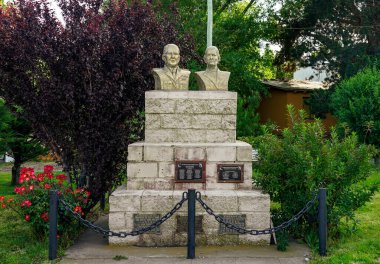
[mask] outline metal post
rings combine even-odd
[[[57,239],[58,221],[58,192],[55,190],[50,190],[49,195],[50,199],[49,218],[49,256],[49,260],[53,260],[57,258],[57,249],[58,243]]]
[[[208,13],[207,26],[207,47],[212,46],[212,38],[213,20],[213,1],[211,0],[207,0]]]
[[[327,254],[327,208],[326,189],[324,188],[320,188],[318,197],[319,199],[318,213],[319,223],[319,255],[322,256],[326,256]]]
[[[195,206],[196,198],[195,189],[189,189],[188,192],[188,234],[187,255],[187,259],[194,259],[195,257]]]

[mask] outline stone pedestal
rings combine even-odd
[[[236,112],[237,96],[236,92],[220,91],[150,91],[145,94],[146,127],[145,134],[145,141],[132,144],[128,146],[127,184],[118,188],[110,198],[110,216],[109,221],[110,229],[114,231],[130,231],[140,226],[142,220],[149,222],[171,210],[176,203],[181,200],[183,191],[192,188],[202,192],[202,198],[215,212],[240,223],[248,229],[262,229],[270,227],[269,196],[252,189],[252,146],[244,142],[236,141]],[[155,232],[134,237],[122,238],[110,237],[109,243],[148,246],[172,246],[185,245],[187,241],[187,233],[183,228],[187,213],[187,202],[178,213],[161,225],[160,229]],[[240,235],[225,229],[197,203],[196,213],[198,220],[197,244],[216,245],[269,243],[269,235],[260,236]],[[176,166],[180,162],[197,162],[202,161],[205,167],[205,179],[201,182],[180,182],[176,176]],[[236,166],[240,166],[243,177],[237,182],[222,182],[218,174],[218,166]]]

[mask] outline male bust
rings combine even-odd
[[[155,80],[155,90],[188,90],[188,87],[190,71],[189,70],[181,69],[178,66],[180,59],[180,52],[178,46],[174,44],[167,44],[164,48],[162,58],[165,63],[164,68],[155,68],[152,70],[153,76]]]
[[[200,90],[228,90],[228,83],[230,72],[224,71],[220,71],[217,66],[220,60],[220,56],[218,48],[214,46],[210,46],[205,50],[204,60],[207,65],[206,71],[200,71],[195,73],[198,85]]]

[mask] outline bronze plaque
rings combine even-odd
[[[204,183],[206,179],[205,174],[206,161],[202,160],[200,161],[176,161],[175,168],[176,168],[175,173],[175,182],[180,183]]]
[[[244,165],[242,164],[219,164],[217,165],[218,177],[218,182],[223,183],[242,183],[244,180]]]
[[[147,227],[154,223],[155,222],[160,219],[160,214],[134,214],[133,217],[133,222],[134,230],[135,230]],[[160,227],[156,227],[150,231],[146,232],[148,234],[160,234]]]
[[[176,232],[179,233],[183,232],[187,233],[188,231],[188,216],[177,215],[176,217],[177,227]],[[201,215],[195,217],[195,232],[198,233],[202,233],[203,231],[203,224],[202,226],[203,216]]]
[[[220,215],[225,221],[241,228],[245,228],[246,226],[246,215]],[[232,229],[228,228],[224,225],[225,224],[220,223],[219,224],[219,234],[240,234]]]

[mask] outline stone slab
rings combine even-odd
[[[112,231],[132,231],[128,229],[133,229],[133,216],[136,214],[159,214],[162,216],[172,209],[176,203],[182,199],[183,191],[177,190],[169,190],[165,191],[153,190],[131,191],[124,188],[119,188],[110,196],[110,206],[109,225],[116,229]],[[214,211],[217,214],[237,215],[242,214],[246,216],[246,229],[263,229],[269,227],[270,219],[269,202],[269,196],[256,191],[214,190],[200,191],[203,202],[204,200]],[[221,245],[244,244],[268,244],[270,237],[266,235],[258,237],[253,237],[245,235],[229,234],[219,235],[219,223],[203,209],[197,201],[196,206],[196,214],[203,216],[202,221],[203,233],[197,234],[197,243],[200,245]],[[141,235],[137,238],[123,240],[116,238],[110,238],[110,244],[125,245],[156,246],[173,246],[186,245],[187,241],[186,234],[178,233],[177,230],[175,217],[172,217],[160,227],[160,234],[147,234]],[[187,201],[179,210],[175,213],[186,217],[187,213]],[[247,204],[256,204],[261,203],[260,207],[251,207]],[[257,209],[257,211],[251,211],[251,209]]]

